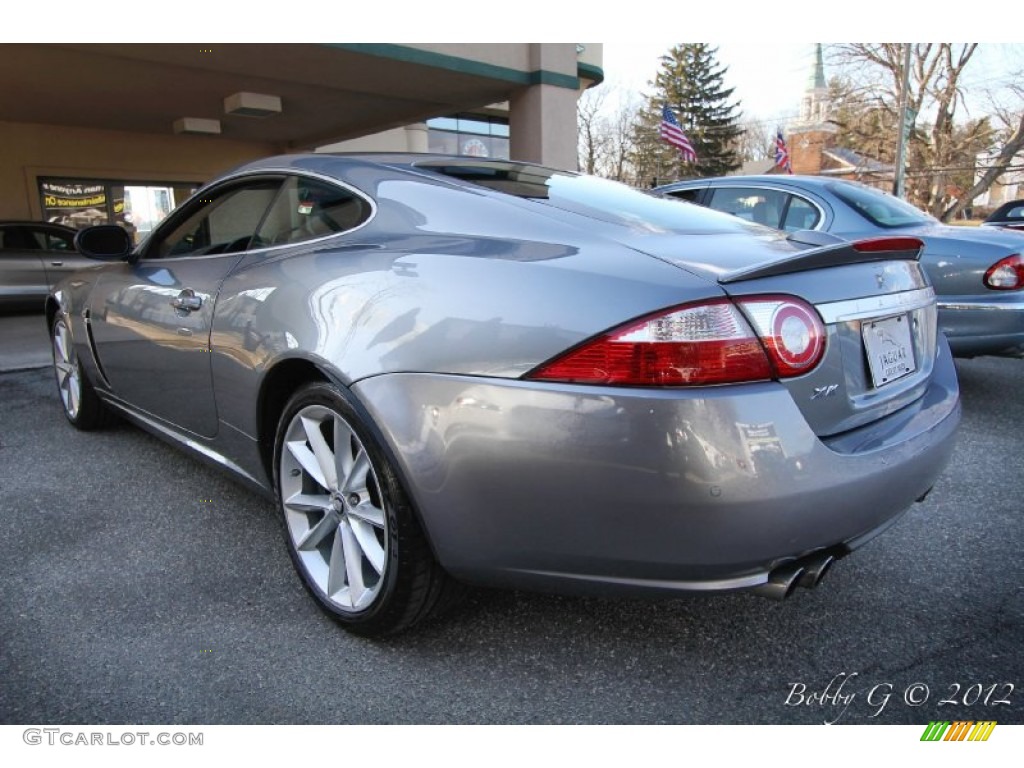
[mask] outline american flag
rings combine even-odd
[[[663,140],[679,149],[684,159],[690,162],[696,162],[697,156],[691,143],[682,130],[677,119],[668,106],[664,104],[662,113],[663,119],[660,128],[660,135]]]
[[[793,173],[790,159],[786,144],[780,127],[777,131],[775,155],[775,167],[780,168],[791,174]]]

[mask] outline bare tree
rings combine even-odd
[[[631,162],[633,147],[633,130],[637,117],[638,105],[626,94],[600,86],[583,94],[578,104],[578,140],[579,168],[583,172],[629,183],[635,183],[635,172]]]
[[[596,174],[606,152],[607,137],[603,129],[606,120],[602,115],[605,106],[607,91],[599,87],[585,91],[579,99],[577,108],[578,148],[578,162],[579,170],[588,174]]]
[[[1002,143],[998,152],[972,186],[941,215],[942,220],[949,220],[960,214],[979,196],[989,190],[992,186],[1009,168],[1024,147],[1024,110],[1021,106],[1024,102],[1024,87],[1015,84],[1010,87],[1013,105],[1009,107],[997,103],[993,103],[993,112],[1003,125]],[[1014,78],[1019,82],[1024,73],[1017,72]]]
[[[955,215],[992,184],[1005,169],[1015,152],[1011,152],[1005,163],[997,161],[995,173],[987,174],[965,194],[962,188],[973,168],[976,155],[996,140],[996,134],[988,120],[976,120],[959,126],[957,116],[964,103],[964,74],[978,49],[978,43],[911,43],[911,62],[906,104],[914,115],[929,116],[930,122],[920,122],[910,136],[908,197],[934,215],[946,218]],[[876,157],[883,160],[894,156],[898,121],[897,108],[901,96],[904,46],[896,43],[878,44],[858,43],[833,46],[833,57],[851,81],[850,92],[859,93],[866,111],[876,113],[874,118],[859,121],[860,129],[872,126],[878,128]]]
[[[746,115],[740,124],[744,131],[737,140],[737,149],[742,160],[746,162],[766,160],[774,156],[775,138],[775,129],[763,121],[756,118],[747,118]]]

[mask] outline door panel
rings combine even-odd
[[[40,246],[29,229],[24,226],[7,226],[0,228],[0,299],[19,300],[38,298],[41,307],[47,291],[46,275],[42,260]]]
[[[216,435],[218,424],[211,374],[210,331],[219,288],[248,245],[280,185],[280,179],[250,181],[202,196],[158,227],[138,261],[105,271],[92,295],[91,322],[98,355],[113,392],[133,406],[198,435],[209,437]]]

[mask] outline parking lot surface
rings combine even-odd
[[[819,588],[778,604],[745,593],[667,601],[586,599],[478,590],[445,619],[381,642],[352,637],[319,612],[291,567],[272,504],[127,423],[87,435],[65,424],[49,369],[0,372],[0,681],[0,723],[822,723],[926,724],[931,720],[985,720],[1024,724],[1024,563],[1024,476],[1021,472],[1024,361],[983,358],[959,363],[965,414],[954,461],[926,501],[913,507],[891,530],[836,566]]]

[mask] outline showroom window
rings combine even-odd
[[[200,183],[165,183],[116,181],[97,179],[39,178],[39,191],[44,220],[78,229],[99,224],[116,223],[126,227],[137,243],[173,210],[198,189]]]
[[[429,151],[433,153],[463,155],[501,159],[510,159],[508,118],[474,114],[462,114],[456,116],[431,119],[427,121]]]

